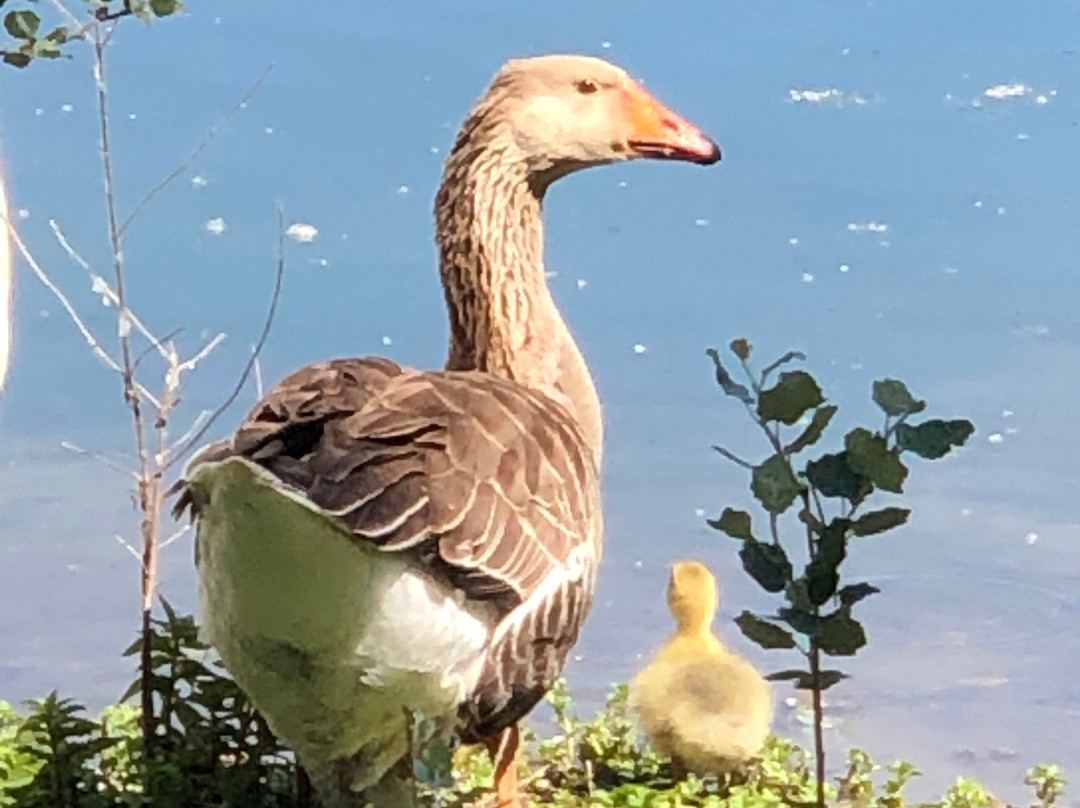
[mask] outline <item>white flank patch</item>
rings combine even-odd
[[[206,231],[214,235],[221,235],[226,231],[227,227],[225,220],[221,217],[217,217],[207,221],[204,226]]]

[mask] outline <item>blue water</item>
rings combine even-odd
[[[982,777],[1005,799],[1021,800],[1023,770],[1037,761],[1080,761],[1079,512],[1074,481],[1080,438],[1072,423],[1080,390],[1077,256],[1080,252],[1080,2],[846,2],[545,4],[532,10],[476,0],[375,9],[353,4],[304,10],[236,0],[226,6],[192,5],[189,15],[153,26],[123,25],[108,55],[120,202],[125,211],[187,154],[271,62],[271,79],[198,160],[139,218],[126,243],[130,294],[138,313],[160,333],[185,326],[177,341],[189,353],[220,329],[230,338],[189,380],[178,425],[222,398],[255,339],[270,296],[278,201],[290,222],[314,223],[320,234],[311,244],[290,243],[282,307],[262,361],[268,381],[305,362],[340,354],[381,353],[420,367],[442,364],[446,336],[431,239],[430,203],[453,131],[498,65],[509,56],[550,51],[587,52],[617,61],[722,144],[725,158],[716,168],[641,163],[583,173],[559,184],[548,197],[548,262],[554,291],[586,352],[605,400],[607,552],[598,601],[570,674],[586,701],[632,673],[669,628],[662,594],[668,562],[680,556],[705,558],[726,584],[722,632],[763,667],[788,667],[741,642],[727,617],[769,603],[742,578],[733,545],[703,525],[727,504],[749,504],[742,474],[708,448],[717,441],[753,458],[765,453],[744,415],[715,389],[703,349],[746,334],[766,357],[800,347],[843,415],[841,427],[872,416],[869,383],[885,375],[903,377],[937,414],[970,417],[979,428],[969,448],[949,460],[915,467],[908,489],[915,516],[903,531],[858,543],[851,564],[885,590],[862,607],[871,645],[843,667],[854,677],[831,691],[834,747],[860,743],[882,760],[905,756],[927,773],[921,794],[944,787],[958,771]],[[134,632],[139,566],[114,539],[138,531],[124,477],[59,447],[63,439],[123,460],[131,446],[117,381],[90,357],[58,305],[27,271],[19,271],[15,365],[0,410],[0,695],[13,700],[58,688],[99,705],[122,691],[131,667],[116,656]],[[0,71],[0,140],[25,239],[106,339],[116,324],[50,235],[51,217],[100,270],[108,269],[90,69],[85,52],[73,61]],[[189,538],[164,552],[164,592],[183,608],[195,601]],[[215,432],[224,435],[254,398],[247,390]],[[840,103],[795,101],[791,92],[841,92]],[[802,734],[794,709],[782,707],[780,730]],[[214,236],[205,223],[221,217],[227,229]]]

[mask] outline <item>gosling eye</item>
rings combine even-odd
[[[585,95],[590,95],[596,93],[599,88],[596,82],[590,79],[583,79],[576,82],[575,87],[578,93]]]

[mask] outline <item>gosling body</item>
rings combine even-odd
[[[721,774],[758,755],[770,731],[773,715],[773,699],[768,683],[750,662],[731,651],[711,630],[719,602],[717,579],[700,562],[679,562],[673,565],[667,597],[677,629],[632,684],[632,697],[642,730],[659,751],[670,757],[678,770],[700,774]]]

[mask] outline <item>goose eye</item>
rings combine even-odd
[[[585,79],[577,82],[575,86],[579,94],[588,95],[596,93],[598,89],[598,85],[593,80]]]

